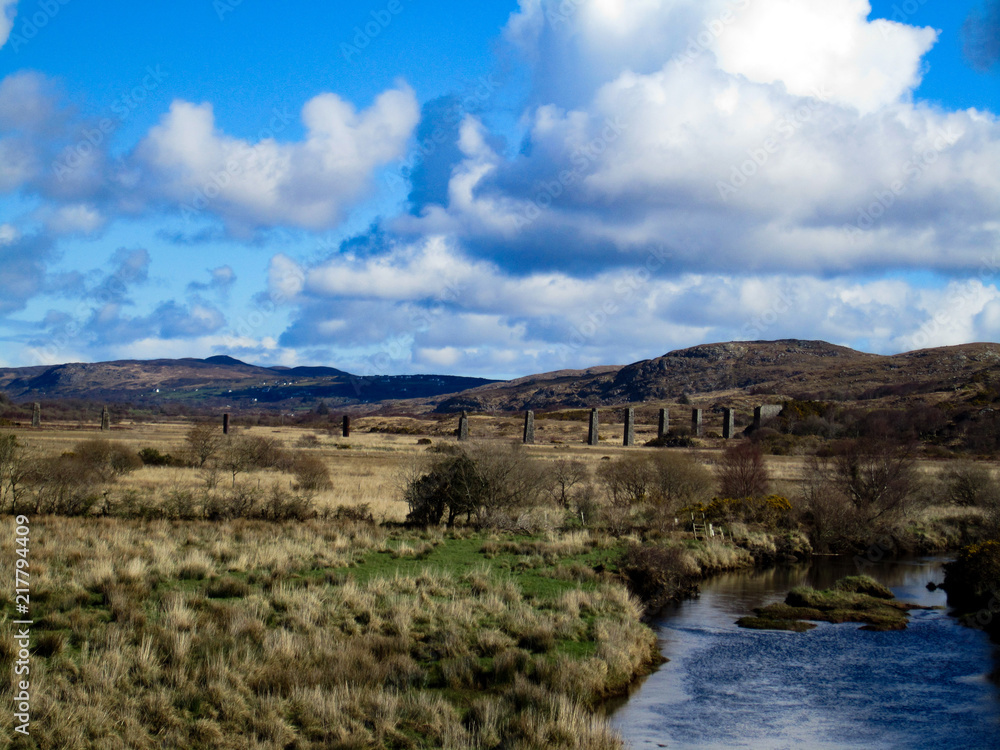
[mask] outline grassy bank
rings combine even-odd
[[[658,661],[655,637],[640,621],[641,605],[607,569],[621,552],[620,545],[582,533],[531,539],[466,534],[391,532],[372,526],[337,526],[321,522],[279,525],[241,521],[222,523],[40,518],[33,521],[31,550],[33,641],[31,738],[15,740],[11,747],[64,748],[323,748],[515,747],[616,748],[620,741],[589,709],[626,686]],[[3,694],[10,699],[13,673],[12,625],[3,622]],[[0,717],[4,737],[15,737],[9,712]],[[12,520],[4,518],[0,533],[13,538]],[[12,562],[5,558],[2,572],[13,581]],[[13,601],[3,600],[3,612],[11,612]]]

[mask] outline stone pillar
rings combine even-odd
[[[760,429],[773,419],[780,415],[783,408],[781,405],[763,405],[755,408],[753,429],[756,431]]]
[[[692,432],[695,437],[701,437],[703,433],[703,411],[700,409],[692,409]]]
[[[39,428],[41,425],[41,407],[40,403],[36,402],[33,404],[32,427],[35,428]]]
[[[658,438],[662,439],[669,434],[669,410],[665,408],[661,408],[659,414]]]
[[[228,435],[230,426],[230,416],[228,413],[224,413],[223,418],[223,431],[224,435]]]
[[[635,412],[634,408],[629,408],[626,410],[623,442],[623,447],[633,447],[635,444]]]
[[[723,426],[723,430],[722,434],[724,439],[732,439],[735,435],[735,410],[731,408],[724,408]]]
[[[458,432],[458,439],[461,443],[469,440],[469,421],[467,413],[464,410],[460,416]]]
[[[351,419],[349,415],[344,415],[342,422],[342,434],[344,438],[350,438],[351,434]]]
[[[530,410],[528,410],[525,415],[525,419],[523,437],[524,444],[535,444],[535,435],[534,412]]]
[[[599,412],[597,408],[593,408],[591,412],[588,437],[588,445],[595,446],[599,445]]]
[[[110,416],[109,411],[107,406],[104,406],[102,411],[101,420],[101,431],[110,431]]]

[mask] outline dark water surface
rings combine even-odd
[[[850,560],[818,559],[814,564],[719,576],[704,584],[700,598],[664,610],[657,625],[663,654],[671,660],[652,675],[611,718],[630,748],[764,749],[891,748],[1000,748],[1000,690],[987,677],[994,668],[994,648],[983,633],[962,627],[943,610],[912,611],[908,631],[881,633],[861,631],[858,624],[821,624],[807,633],[744,630],[735,626],[736,619],[767,603],[782,601],[789,588],[805,584],[825,589],[840,577],[859,572]],[[944,591],[928,592],[926,583],[943,581],[942,558],[922,559],[878,564],[863,571],[890,587],[898,599],[929,606],[945,606]]]

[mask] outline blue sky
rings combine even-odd
[[[499,377],[633,361],[707,341],[814,337],[885,354],[1000,337],[1000,63],[1000,4],[993,0],[903,0],[533,0],[469,3],[407,1],[336,3],[187,0],[169,4],[64,1],[0,0],[0,136],[0,366],[226,353],[261,364],[327,364],[362,374],[436,372]]]

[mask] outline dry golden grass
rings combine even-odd
[[[429,565],[406,573],[368,575],[357,564],[381,552],[399,552],[402,543],[417,554],[449,543],[474,551],[482,541],[431,533],[423,539],[393,537],[379,527],[344,526],[322,521],[280,525],[242,521],[214,523],[42,517],[32,520],[31,569],[35,643],[45,647],[32,661],[32,748],[314,748],[337,747],[378,748],[619,748],[619,739],[588,709],[605,696],[623,688],[650,665],[656,653],[654,633],[640,623],[641,606],[620,585],[607,582],[566,590],[551,599],[525,595],[516,577],[485,562],[458,574]],[[539,540],[542,555],[581,554],[607,543],[583,533]],[[6,646],[0,653],[0,694],[11,696],[12,653]],[[3,735],[14,737],[10,711],[0,716]],[[0,643],[11,643],[11,623],[0,623]],[[0,559],[0,576],[12,577],[12,560]],[[0,521],[0,535],[13,536],[13,520]],[[0,595],[5,614],[12,603]]]

